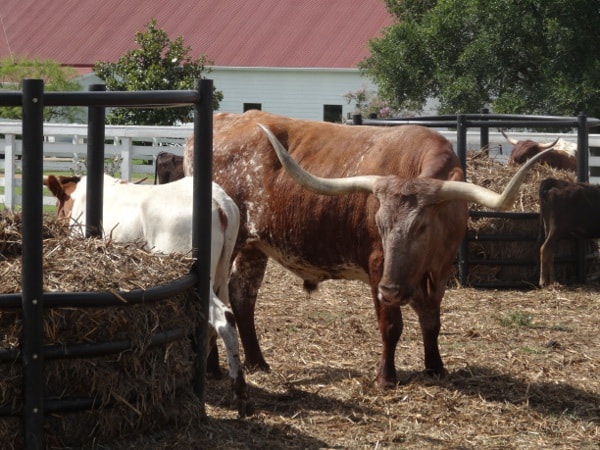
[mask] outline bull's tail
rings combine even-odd
[[[563,181],[553,178],[546,178],[540,183],[539,192],[539,229],[537,243],[540,248],[546,238],[547,230],[546,231],[549,197],[549,191],[554,188],[559,186]]]
[[[158,164],[159,157],[163,154],[166,153],[162,151],[158,153],[154,159],[154,164],[155,168],[154,175],[154,185],[158,184],[157,183]]]

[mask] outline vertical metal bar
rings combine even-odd
[[[5,170],[4,175],[5,179],[4,196],[4,205],[6,209],[14,210],[16,204],[15,175],[15,170],[16,140],[14,134],[5,134]]]
[[[86,216],[86,236],[100,236],[102,231],[103,191],[105,125],[105,108],[101,106],[88,106],[88,113],[87,171],[87,182],[86,187],[87,191]],[[105,84],[94,84],[89,86],[89,91],[105,91]]]
[[[456,151],[466,178],[467,174],[466,169],[466,153],[467,131],[465,116],[461,114],[457,116],[457,147]],[[468,275],[468,237],[466,233],[459,249],[458,256],[458,272],[459,280],[462,286],[466,286]]]
[[[488,148],[488,155],[489,153],[489,127],[485,126],[481,126],[480,129],[480,149]],[[482,108],[480,111],[481,114],[484,115],[489,113],[489,110],[486,108]],[[486,120],[483,116],[481,120]]]
[[[211,241],[212,191],[212,157],[213,135],[213,80],[196,80],[195,87],[200,93],[200,104],[194,104],[194,166],[193,195],[194,201],[192,224],[193,222],[192,238],[193,256],[196,260],[195,268],[197,272],[197,290],[200,297],[202,314],[205,319],[198,324],[196,332],[197,351],[196,366],[196,381],[194,390],[204,408],[205,398],[205,388],[207,349],[207,333],[210,287]]]
[[[22,190],[23,205],[22,210],[22,230],[23,240],[22,275],[23,343],[23,387],[24,397],[23,426],[26,449],[40,449],[44,447],[43,427],[44,413],[43,403],[44,389],[44,361],[42,349],[43,341],[43,293],[42,260],[43,247],[42,232],[43,208],[42,204],[43,150],[43,131],[44,85],[43,80],[27,79],[23,83],[23,94],[22,107],[23,111],[22,130],[23,137],[22,176],[23,183]]]
[[[587,117],[582,112],[578,116],[577,158],[577,180],[581,182],[589,182],[589,145],[587,121]],[[586,240],[579,238],[577,241],[576,249],[577,267],[577,279],[579,283],[585,283],[586,279]]]
[[[577,180],[580,182],[589,182],[589,149],[588,136],[587,117],[582,112],[578,116],[578,125],[577,148]]]

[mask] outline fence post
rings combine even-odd
[[[7,134],[5,137],[5,164],[4,177],[5,181],[4,192],[4,203],[6,208],[14,211],[16,201],[15,178],[15,167],[16,139],[14,134]]]
[[[87,195],[85,233],[86,237],[96,236],[100,236],[102,231],[101,227],[103,206],[104,154],[105,126],[105,108],[101,106],[88,106],[88,132],[87,155]],[[89,91],[105,91],[105,85],[101,84],[89,85]]]
[[[464,115],[460,114],[457,117],[457,146],[456,150],[466,179],[467,172],[466,171],[466,153],[467,131],[466,119]],[[459,280],[462,286],[466,286],[468,275],[468,236],[466,233],[459,249],[458,256],[458,272]]]
[[[121,155],[122,159],[121,164],[121,178],[127,181],[131,181],[132,171],[132,137],[120,137],[121,145]]]
[[[197,354],[195,368],[195,379],[194,390],[203,408],[205,403],[205,388],[207,349],[207,335],[210,287],[211,241],[212,191],[212,157],[213,135],[213,80],[195,80],[195,89],[200,92],[200,104],[194,104],[194,143],[193,206],[192,256],[196,260],[195,267],[197,278],[197,291],[200,297],[202,315],[203,319],[197,326],[196,334]]]
[[[589,182],[589,148],[588,135],[587,118],[585,114],[581,113],[578,116],[577,154],[577,180],[581,182]],[[586,279],[586,240],[578,237],[576,247],[577,269],[577,279],[579,283],[585,283]]]
[[[42,268],[43,244],[42,236],[43,226],[42,187],[43,171],[43,129],[44,85],[43,80],[25,79],[23,85],[22,111],[23,155],[22,159],[23,175],[22,240],[23,244],[22,269],[23,348],[23,390],[24,396],[23,425],[25,445],[27,449],[44,449],[43,429],[44,411],[44,357],[42,349],[43,341],[43,291]]]

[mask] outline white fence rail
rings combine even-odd
[[[106,171],[128,181],[132,179],[133,173],[149,177],[149,182],[153,182],[156,155],[163,150],[182,155],[185,140],[192,135],[192,127],[140,126],[111,126],[107,125],[105,129],[105,156],[107,160]],[[44,124],[44,170],[80,174],[85,173],[85,162],[87,154],[87,125],[75,124]],[[0,196],[0,200],[7,209],[12,209],[21,204],[21,198],[18,193],[21,182],[20,176],[21,166],[22,142],[20,137],[22,130],[20,121],[0,122],[0,156],[0,182],[0,188],[4,189]],[[512,147],[499,132],[489,132],[489,141],[492,155],[499,160],[506,161]],[[550,142],[560,135],[568,141],[577,142],[576,134],[510,132],[510,136],[516,139],[530,139],[543,142]],[[592,154],[589,159],[590,173],[590,183],[600,183],[600,157]],[[479,130],[474,130],[467,133],[467,149],[479,149]],[[600,149],[600,134],[589,134],[589,145],[591,150]],[[456,132],[449,131],[440,132],[456,145]],[[50,196],[44,196],[44,204],[55,205],[55,199]]]
[[[193,127],[141,126],[111,126],[107,125],[105,129],[105,171],[126,180],[131,180],[134,174],[148,177],[153,183],[156,155],[162,151],[166,151],[182,155],[186,139],[192,135]],[[87,143],[87,125],[75,124],[49,124],[44,124],[44,171],[65,172],[81,175],[86,173]],[[0,195],[0,201],[9,210],[22,203],[18,188],[22,185],[20,176],[21,168],[22,142],[21,137],[21,122],[0,122],[0,188],[4,188]],[[49,195],[44,197],[44,205],[55,205],[55,199]]]

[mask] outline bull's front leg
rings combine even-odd
[[[442,377],[446,375],[442,360],[439,351],[438,338],[441,326],[439,301],[435,303],[438,305],[430,308],[417,311],[423,339],[425,359],[425,367],[427,374]]]
[[[383,348],[376,378],[376,383],[379,387],[386,388],[396,387],[398,380],[395,365],[395,351],[399,340],[403,330],[403,323],[402,314],[399,306],[393,307],[383,306],[377,298],[377,294],[375,291],[375,304],[379,328],[382,339]]]

